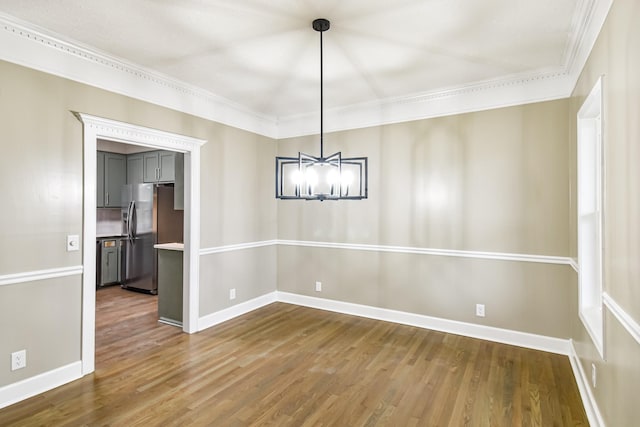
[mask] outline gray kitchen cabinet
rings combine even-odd
[[[97,207],[100,208],[104,207],[104,161],[105,153],[98,151],[97,154],[97,175],[96,179],[97,195],[96,197]]]
[[[161,322],[176,326],[182,326],[183,320],[183,250],[170,250],[157,248],[158,262],[157,278],[158,282],[158,315]]]
[[[97,152],[97,207],[121,207],[122,203],[122,186],[126,184],[127,170],[127,160],[125,155],[107,152]]]
[[[132,154],[127,156],[127,184],[140,184],[144,183],[144,159],[142,154]]]
[[[120,280],[120,249],[119,240],[106,240],[102,242],[101,255],[101,280],[100,284],[102,285],[119,282]]]
[[[149,152],[143,154],[144,182],[149,183],[153,183],[158,181],[159,157],[157,152]]]
[[[175,182],[175,155],[176,153],[168,151],[160,151],[159,154],[159,162],[160,166],[159,177],[158,182]]]
[[[175,178],[175,153],[168,151],[155,151],[151,152],[143,153],[144,182],[149,183],[153,183],[174,182]]]
[[[174,197],[174,210],[184,210],[184,153],[175,153],[175,174]]]

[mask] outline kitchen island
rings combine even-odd
[[[175,326],[182,326],[183,320],[183,262],[184,243],[166,243],[153,245],[158,251],[158,270],[157,274],[158,284],[158,310],[159,322]]]

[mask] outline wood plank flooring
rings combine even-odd
[[[96,369],[94,374],[30,399],[0,410],[0,426],[404,426],[575,426],[588,425],[568,359],[562,356],[400,325],[278,303],[273,304],[194,335],[183,334],[178,328],[157,323],[156,297],[113,288],[99,289],[97,298]]]

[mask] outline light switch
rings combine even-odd
[[[77,251],[80,249],[79,246],[79,236],[77,235],[68,235],[67,238],[67,251]]]

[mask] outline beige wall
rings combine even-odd
[[[569,240],[567,223],[568,213],[568,156],[569,120],[567,101],[556,101],[330,134],[325,136],[325,154],[341,150],[344,156],[369,156],[369,199],[361,202],[313,203],[279,202],[278,231],[280,239],[312,240],[532,254],[567,256]],[[319,147],[316,136],[279,141],[279,155],[297,155],[298,150],[318,156]]]
[[[325,135],[325,153],[342,150],[344,156],[367,155],[370,166],[369,200],[354,202],[308,202],[280,201],[278,207],[278,235],[280,239],[382,245],[489,252],[565,256],[569,255],[569,173],[567,168],[569,151],[569,101],[561,100]],[[576,315],[575,284],[567,280],[570,266],[420,255],[361,252],[354,250],[289,247],[278,247],[278,286],[280,290],[474,323],[569,339],[571,319]],[[279,141],[279,155],[296,155],[298,150],[317,156],[319,148],[316,136]],[[483,320],[475,316],[475,303],[485,303],[487,315]],[[318,294],[313,290],[316,279],[323,281],[323,293]]]
[[[82,265],[81,252],[66,252],[66,234],[82,234],[83,149],[82,125],[69,111],[75,111],[208,140],[201,150],[201,246],[208,247],[272,239],[276,239],[276,205],[272,195],[272,168],[276,147],[275,142],[266,138],[5,62],[0,62],[0,73],[3,83],[0,89],[0,103],[2,154],[0,158],[0,188],[4,206],[0,213],[0,275]],[[8,360],[11,352],[26,348],[28,367],[11,373],[8,363],[0,363],[0,387],[80,360],[81,276],[0,286],[0,360]],[[255,262],[258,255],[275,257],[275,247],[268,250],[251,249],[237,253],[225,274],[218,274],[209,265],[219,265],[228,254],[207,255],[201,258],[202,273],[200,279],[201,316],[230,304],[227,287],[232,281],[239,297],[237,303],[276,290],[274,263]],[[251,275],[232,266],[244,263],[252,266]]]
[[[568,282],[569,266],[555,265],[411,254],[285,246],[278,249],[278,290],[313,297],[319,297],[394,310],[566,339],[570,336],[571,319],[576,315],[573,299],[577,289]],[[485,303],[486,318],[475,317],[475,303]],[[314,292],[315,281],[322,281],[322,293]]]
[[[80,320],[81,300],[81,279],[79,275],[71,278],[59,278],[34,282],[0,286],[0,353],[4,362],[0,366],[0,387],[28,378],[34,375],[78,361],[81,348],[81,324]],[[27,368],[11,372],[9,368],[10,353],[27,348]]]
[[[576,114],[599,76],[603,75],[605,168],[604,277],[605,290],[636,322],[640,323],[640,171],[637,165],[640,158],[640,28],[640,2],[633,0],[616,0],[584,70],[575,88],[571,101],[571,127],[576,127]],[[595,363],[598,369],[598,386],[593,391],[608,426],[636,426],[640,417],[640,409],[636,403],[640,387],[640,343],[636,342],[613,315],[605,309],[605,362],[601,359],[579,319],[573,319],[573,338],[586,373],[591,373],[591,363]],[[571,249],[574,257],[577,251],[576,226],[576,138],[574,129],[571,141],[571,192],[572,196],[571,221]],[[575,273],[573,279],[577,283]]]
[[[275,246],[264,246],[266,247],[254,248],[203,256],[201,267],[200,284],[201,288],[200,311],[201,316],[213,313],[228,307],[251,299],[275,291],[275,282],[277,263],[277,252]],[[231,288],[236,289],[236,300],[229,301],[229,292]],[[252,284],[248,288],[246,284]]]

